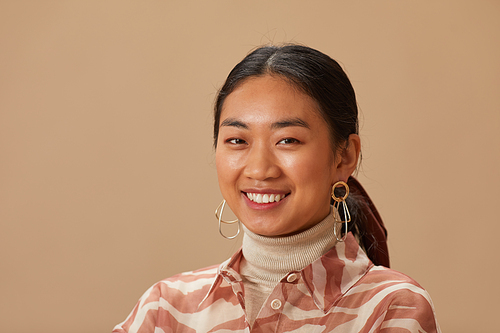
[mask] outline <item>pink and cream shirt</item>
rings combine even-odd
[[[114,328],[113,333],[229,332],[419,332],[440,332],[435,316],[431,299],[427,292],[415,281],[403,274],[381,266],[374,266],[360,247],[353,235],[349,233],[345,241],[337,243],[334,247],[302,270],[289,272],[279,282],[265,301],[251,328],[245,313],[245,293],[239,268],[243,258],[241,250],[220,265],[180,274],[159,282],[146,291],[125,321]]]

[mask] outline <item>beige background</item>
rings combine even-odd
[[[444,332],[495,332],[499,306],[498,266],[500,135],[500,3],[496,1],[228,1],[38,1],[0,0],[0,313],[2,332],[107,332],[125,318],[143,292],[156,281],[175,273],[221,262],[239,248],[239,241],[226,241],[219,236],[213,212],[220,200],[211,141],[211,112],[213,97],[230,69],[253,47],[268,42],[297,41],[319,49],[343,63],[356,89],[362,114],[363,163],[359,177],[376,203],[388,227],[393,268],[405,272],[421,283],[431,294]]]

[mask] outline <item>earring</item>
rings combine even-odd
[[[348,224],[351,220],[351,218],[347,205],[345,201],[349,194],[349,187],[346,182],[341,181],[337,181],[333,186],[331,192],[331,196],[334,201],[334,217],[335,221],[334,228],[334,234],[338,242],[343,242],[347,236],[348,230]],[[344,186],[346,191],[343,197],[336,197],[334,191],[336,187],[340,186],[340,185]],[[345,224],[345,231],[343,236],[339,239],[337,232],[337,224]],[[343,222],[339,212],[340,205],[342,208],[344,220]]]
[[[226,221],[222,220],[222,217],[224,209],[226,204],[226,200],[224,199],[219,205],[215,211],[215,215],[218,220],[219,224],[219,232],[224,238],[229,239],[233,239],[237,237],[239,235],[240,231],[240,222],[238,219],[230,221]],[[236,234],[232,236],[227,236],[223,234],[221,226],[223,224],[221,223],[230,224],[238,223],[238,229]]]

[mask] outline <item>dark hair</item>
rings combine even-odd
[[[345,148],[350,134],[358,134],[358,109],[354,90],[346,74],[338,63],[328,56],[314,49],[301,45],[288,44],[281,46],[265,46],[258,48],[250,53],[232,69],[217,96],[214,108],[214,145],[216,149],[219,130],[220,117],[225,99],[231,93],[248,78],[268,75],[277,76],[282,78],[314,99],[317,103],[320,113],[328,125],[331,137],[332,149],[336,150]],[[347,200],[351,215],[352,221],[349,225],[349,230],[359,238],[365,237],[366,231],[363,214],[355,195],[350,195]],[[337,196],[342,196],[340,192]]]
[[[321,114],[328,125],[331,136],[332,148],[337,149],[347,142],[350,134],[358,133],[358,110],[354,90],[347,76],[338,63],[326,55],[314,49],[299,45],[286,45],[282,46],[263,46],[250,53],[239,63],[233,69],[229,74],[224,84],[218,93],[215,104],[214,121],[214,144],[216,148],[220,117],[225,99],[239,85],[248,78],[269,75],[280,76],[311,97],[317,102]]]

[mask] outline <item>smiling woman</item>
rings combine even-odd
[[[355,134],[350,135],[350,149],[335,151],[330,143],[330,134],[327,124],[318,111],[317,103],[308,95],[296,89],[280,77],[267,75],[249,79],[236,88],[226,99],[221,114],[221,123],[217,141],[216,160],[219,184],[222,194],[235,214],[250,231],[263,236],[285,236],[298,233],[315,225],[326,217],[330,211],[331,189],[333,184],[339,180],[346,181],[357,165],[360,144],[359,137]]]
[[[252,52],[233,69],[219,92],[215,105],[214,134],[218,180],[224,200],[217,210],[220,224],[226,202],[235,214],[244,231],[242,249],[221,265],[180,274],[157,283],[146,292],[127,319],[115,327],[114,332],[221,332],[226,331],[249,332],[401,332],[439,332],[430,296],[414,280],[389,268],[385,229],[373,204],[361,186],[351,175],[357,167],[360,151],[355,93],[346,75],[337,62],[320,52],[303,45],[264,46]]]

